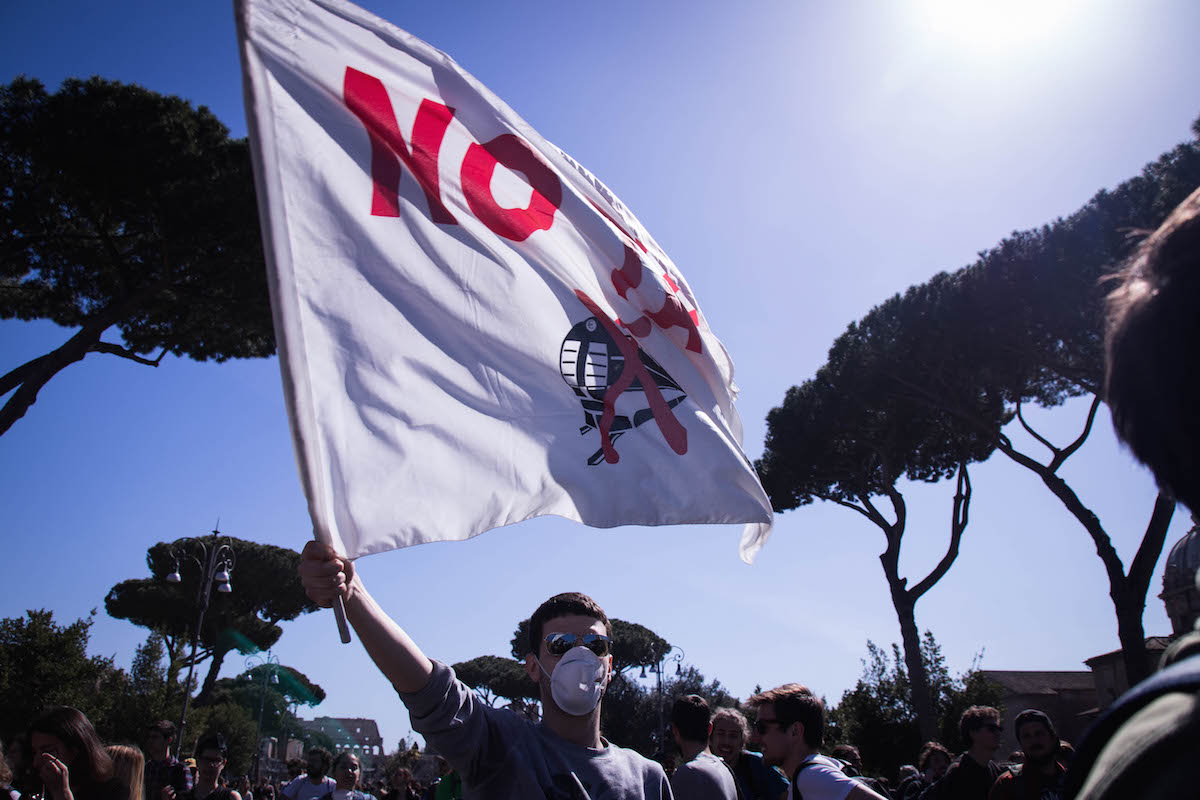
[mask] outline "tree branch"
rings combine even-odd
[[[869,512],[869,518],[886,533],[891,526],[877,508],[871,501],[869,496],[864,495],[860,498],[864,506]]]
[[[841,506],[855,511],[871,520],[873,523],[875,521],[871,514],[865,509],[859,506],[849,502],[829,495],[819,494],[813,494],[820,499],[831,502]]]
[[[1009,444],[998,448],[1006,455],[1037,474],[1043,482],[1068,510],[1083,526],[1093,540],[1096,550],[1104,565],[1109,578],[1111,591],[1118,589],[1125,581],[1124,567],[1109,537],[1095,513],[1085,506],[1071,487],[1051,470],[1016,450]]]
[[[952,510],[951,536],[946,553],[932,571],[909,592],[914,603],[943,577],[958,556],[962,537],[969,522],[969,508],[972,491],[966,462],[961,462],[958,470],[956,494],[954,498]]]
[[[997,438],[997,449],[1020,465],[1029,469],[1045,479],[1046,474],[1054,475],[1046,466],[1015,448],[1007,436],[1002,435]]]
[[[8,393],[21,384],[40,369],[51,356],[51,354],[45,354],[29,361],[24,364],[13,369],[0,378],[0,397]]]
[[[90,351],[95,352],[99,352],[111,354],[150,366],[157,367],[168,351],[165,347],[156,359],[151,360],[140,356],[127,348],[122,347],[116,344],[100,341],[91,346]]]
[[[1101,402],[1101,397],[1097,394],[1093,399],[1083,430],[1078,438],[1065,448],[1056,454],[1055,458],[1051,463],[1051,470],[1056,472],[1063,462],[1080,448],[1089,435]]]
[[[137,292],[92,314],[78,331],[65,343],[49,353],[22,366],[5,376],[4,380],[13,384],[7,391],[15,390],[0,410],[0,435],[7,431],[36,402],[37,394],[56,374],[70,365],[83,359],[99,341],[105,330],[130,314],[144,302],[170,285],[170,277],[163,276]]]
[[[1023,402],[1019,400],[1016,404],[1016,415],[1021,425],[1025,430],[1029,434],[1049,450],[1056,456],[1060,452],[1058,448],[1040,435],[1028,424],[1023,415],[1022,406],[1023,408]]]
[[[1146,594],[1156,565],[1165,542],[1165,538],[1176,508],[1176,502],[1169,492],[1160,491],[1158,495],[1142,541],[1129,569],[1128,578],[1132,590],[1142,597]]]

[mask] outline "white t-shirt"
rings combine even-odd
[[[789,800],[794,800],[799,795],[805,800],[843,800],[853,788],[860,784],[842,771],[839,762],[819,754],[812,754],[801,762],[802,766],[789,790]]]

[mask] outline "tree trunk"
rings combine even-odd
[[[1145,647],[1145,636],[1143,623],[1144,601],[1145,595],[1138,596],[1124,587],[1120,590],[1114,588],[1112,596],[1117,618],[1118,630],[1126,676],[1130,687],[1145,679],[1152,673],[1149,655]]]
[[[889,581],[893,603],[900,624],[906,664],[909,680],[913,707],[917,715],[922,741],[931,741],[937,739],[937,720],[930,689],[928,677],[921,654],[919,630],[915,622],[915,602],[910,597],[905,588],[905,580],[893,581],[889,575]]]
[[[1147,592],[1154,568],[1161,553],[1167,531],[1174,513],[1175,499],[1160,490],[1142,541],[1127,574],[1115,547],[1096,514],[1086,506],[1071,487],[1056,473],[1065,461],[1078,450],[1089,436],[1101,399],[1098,395],[1093,400],[1083,432],[1075,441],[1065,448],[1056,448],[1021,419],[1026,431],[1052,450],[1053,458],[1047,466],[1019,451],[1002,435],[996,447],[1009,458],[1038,475],[1046,486],[1087,531],[1104,566],[1118,622],[1118,634],[1130,687],[1148,676],[1152,670],[1145,648],[1145,638],[1142,620]]]
[[[196,698],[197,705],[203,705],[207,703],[213,689],[218,678],[223,662],[224,656],[229,652],[228,649],[213,649],[211,659],[210,666],[204,680],[200,691]]]

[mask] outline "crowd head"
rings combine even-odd
[[[976,705],[970,707],[964,711],[960,718],[959,728],[962,741],[967,744],[968,749],[976,747],[990,747],[993,752],[999,744],[999,736],[1002,732],[999,711],[993,707]]]
[[[920,773],[935,780],[944,775],[952,760],[952,756],[948,749],[936,742],[927,742],[921,750],[918,761],[918,766]]]
[[[1194,512],[1200,515],[1200,417],[1194,412],[1195,398],[1200,390],[1200,189],[1195,191],[1144,241],[1117,276],[1118,284],[1107,300],[1105,396],[1119,437],[1130,447],[1136,457],[1150,467],[1160,485],[1168,489]]]
[[[688,742],[708,742],[710,727],[710,713],[708,703],[700,695],[691,694],[678,698],[674,703],[671,711],[670,720],[671,724],[681,739]]]
[[[338,789],[347,790],[355,788],[358,782],[360,773],[360,763],[358,757],[349,751],[343,751],[332,761],[332,776],[336,782]]]
[[[167,720],[160,720],[148,726],[146,734],[146,755],[153,761],[161,761],[166,759],[171,745],[175,740],[177,733],[175,724]]]
[[[760,739],[775,730],[788,732],[801,737],[805,745],[813,751],[821,747],[824,735],[825,710],[823,702],[802,684],[791,683],[754,695],[748,702],[759,711],[759,717],[755,727]],[[769,707],[771,716],[764,720],[763,711]]]
[[[589,617],[600,621],[605,626],[605,635],[612,639],[612,624],[602,608],[591,598],[581,593],[570,592],[557,595],[546,600],[538,607],[530,618],[528,628],[527,652],[537,655],[541,652],[545,622],[559,617],[574,616]]]
[[[65,705],[47,709],[34,720],[29,729],[30,742],[34,758],[34,766],[46,787],[69,784],[73,796],[87,796],[89,787],[107,782],[113,775],[112,761],[87,717],[77,709]]]
[[[313,747],[308,750],[306,757],[306,769],[310,778],[318,779],[328,774],[332,764],[332,755],[329,751],[322,747]]]
[[[713,753],[732,766],[736,763],[749,738],[749,729],[747,720],[744,714],[736,708],[724,707],[717,710],[713,715],[711,723],[710,746]]]

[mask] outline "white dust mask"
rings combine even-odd
[[[551,692],[554,702],[567,714],[575,716],[586,716],[598,705],[607,683],[607,670],[604,661],[587,647],[576,646],[563,655],[550,676]],[[548,671],[537,661],[543,672]]]

